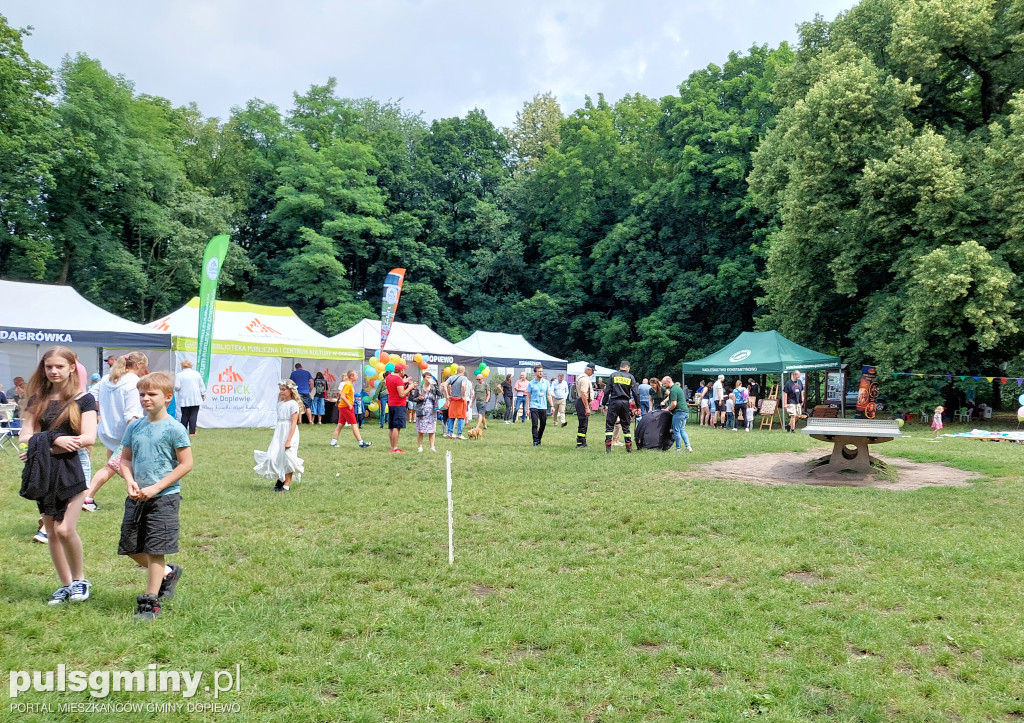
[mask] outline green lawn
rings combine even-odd
[[[303,427],[300,451],[308,472],[289,494],[276,494],[252,473],[252,449],[267,447],[270,431],[204,431],[195,439],[196,469],[183,480],[181,585],[160,619],[149,625],[131,620],[144,573],[115,555],[124,493],[119,477],[102,490],[99,513],[84,514],[80,526],[93,593],[88,602],[54,609],[44,604],[57,583],[44,546],[29,543],[37,516],[33,504],[17,496],[21,463],[1,454],[0,529],[0,662],[5,670],[145,670],[153,662],[167,670],[242,669],[241,691],[222,694],[218,703],[237,704],[242,712],[159,716],[163,719],[274,721],[532,721],[734,721],[753,716],[768,721],[996,721],[1024,719],[1024,524],[1024,447],[949,438],[935,445],[926,426],[906,428],[912,437],[885,445],[884,454],[949,464],[987,475],[969,487],[897,492],[850,488],[764,487],[678,476],[686,467],[742,454],[827,447],[798,434],[725,432],[689,426],[695,454],[604,452],[594,428],[589,451],[573,450],[574,418],[566,429],[549,427],[543,447],[531,447],[528,425],[493,424],[482,442],[438,440],[438,448],[454,450],[455,565],[448,566],[444,454],[417,453],[406,432],[405,455],[391,455],[376,423],[363,428],[374,447],[359,451],[346,430],[340,450],[327,448],[330,427]],[[28,692],[0,708],[0,720],[138,720],[138,715],[19,713],[8,704],[87,702],[89,694]],[[111,693],[105,702],[214,703],[202,690],[191,702],[174,693]]]

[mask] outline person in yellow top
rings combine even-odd
[[[354,436],[360,448],[366,448],[370,446],[370,442],[362,440],[355,414],[355,386],[358,376],[356,370],[349,370],[339,388],[338,411],[338,423],[332,435],[330,447],[338,447],[337,439],[343,427],[347,424],[351,427]]]

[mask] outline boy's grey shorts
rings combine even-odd
[[[178,553],[180,493],[174,493],[139,502],[126,497],[124,514],[118,551],[118,555],[130,555],[143,553],[157,555]]]

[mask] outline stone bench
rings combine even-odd
[[[894,420],[825,418],[817,418],[811,417],[802,432],[817,440],[834,443],[833,450],[825,468],[831,471],[839,471],[848,470],[867,473],[872,471],[869,445],[887,442],[902,436],[898,423]]]

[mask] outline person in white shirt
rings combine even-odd
[[[178,406],[181,412],[180,421],[186,428],[190,436],[195,436],[199,407],[205,399],[206,387],[200,374],[192,368],[192,362],[184,359],[181,363],[181,370],[175,377],[174,388]]]
[[[566,403],[569,391],[568,385],[564,380],[565,375],[560,373],[557,377],[557,380],[551,383],[552,405],[552,417],[563,427],[567,426],[565,413]]]
[[[148,358],[143,352],[134,351],[119,357],[107,376],[101,380],[98,389],[99,418],[97,432],[97,437],[107,449],[107,464],[93,475],[82,507],[86,510],[96,512],[99,508],[94,499],[100,488],[116,473],[120,471],[121,441],[129,423],[144,416],[137,387],[140,378],[148,373]]]
[[[726,417],[726,410],[724,386],[724,375],[719,374],[713,386],[713,401],[715,405],[715,411],[712,421],[712,425],[717,428],[720,424],[724,429]]]

